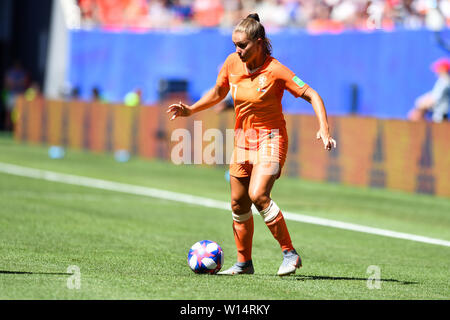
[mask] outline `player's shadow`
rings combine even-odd
[[[294,275],[295,279],[300,281],[317,280],[350,280],[365,281],[369,280],[367,278],[347,277],[330,276],[326,276],[304,275]],[[379,281],[384,282],[393,282],[398,283],[404,285],[418,284],[418,282],[405,281],[394,279],[379,279]]]
[[[40,272],[36,272],[20,271],[16,271],[0,270],[0,274],[13,274],[18,275],[22,274],[35,275],[66,275],[64,276],[74,275],[71,273],[64,273]]]

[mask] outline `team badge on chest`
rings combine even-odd
[[[260,75],[262,76],[259,76],[258,80],[259,86],[257,90],[259,92],[265,92],[266,90],[262,88],[266,85],[267,79],[268,78],[264,75]]]

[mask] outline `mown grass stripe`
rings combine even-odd
[[[13,175],[55,182],[119,192],[145,196],[195,205],[230,211],[230,203],[203,197],[153,188],[134,185],[87,177],[67,174],[50,171],[31,168],[0,162],[0,172]],[[283,214],[285,219],[299,222],[324,226],[382,236],[413,241],[442,246],[450,247],[450,241],[394,231],[355,224],[289,212],[283,210]],[[258,212],[253,208],[254,214]]]

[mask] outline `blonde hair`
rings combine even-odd
[[[259,17],[257,13],[254,13],[249,15],[245,18],[241,20],[235,28],[233,32],[241,32],[245,33],[248,39],[253,41],[261,38],[263,41],[264,50],[266,54],[271,55],[272,51],[272,46],[270,40],[266,36],[265,30],[264,26],[260,22]]]

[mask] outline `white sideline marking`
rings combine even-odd
[[[174,201],[200,206],[231,211],[229,202],[220,201],[202,197],[152,188],[98,179],[30,168],[0,162],[0,172],[13,175],[81,186],[119,192],[145,196]],[[289,212],[283,210],[284,219],[300,222],[348,230],[413,241],[450,247],[450,241],[443,240],[405,233],[370,227],[361,225],[305,215]],[[259,213],[253,207],[254,214]]]

